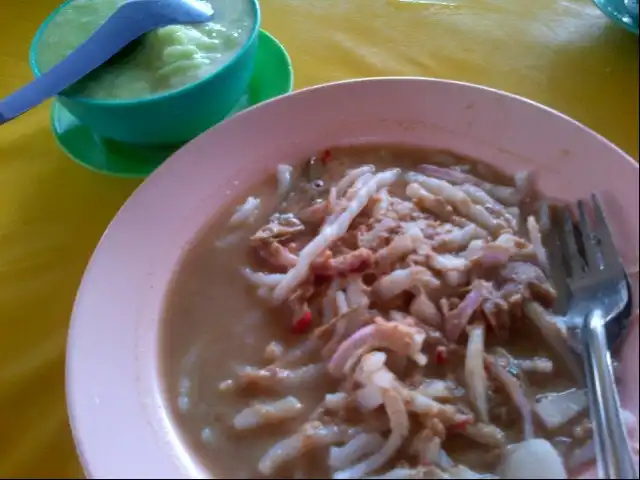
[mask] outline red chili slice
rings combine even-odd
[[[312,322],[312,316],[310,311],[305,311],[305,313],[293,323],[292,328],[292,333],[297,334],[303,334],[308,332],[311,326]]]
[[[472,424],[472,420],[471,419],[467,419],[459,422],[450,426],[449,430],[453,432],[461,432],[465,429],[470,425]]]
[[[331,158],[331,154],[330,150],[325,150],[321,153],[320,158],[321,162],[323,163],[327,163]]]
[[[442,365],[446,363],[448,359],[447,351],[445,347],[440,346],[436,348],[435,355],[435,360],[437,364]]]

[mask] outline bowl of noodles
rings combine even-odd
[[[503,92],[457,82],[416,78],[385,78],[341,82],[300,91],[242,112],[195,139],[159,168],[128,200],[99,244],[86,271],[74,307],[68,345],[67,388],[70,419],[80,457],[89,478],[564,478],[588,474],[595,454],[580,364],[569,348],[558,306],[562,299],[549,276],[550,267],[544,240],[545,222],[538,215],[540,200],[564,203],[599,191],[637,295],[638,229],[638,168],[632,159],[603,138],[555,111]],[[631,447],[638,458],[638,326],[636,317],[619,355],[620,391]],[[208,161],[212,148],[225,163]],[[237,141],[250,133],[252,142]]]

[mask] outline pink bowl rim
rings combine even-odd
[[[163,458],[168,453],[158,445],[150,446],[138,441],[138,451],[120,452],[114,457],[96,446],[105,447],[105,443],[117,441],[118,435],[110,431],[108,421],[99,417],[103,412],[100,405],[104,400],[98,396],[98,390],[107,386],[90,385],[91,369],[98,370],[97,365],[85,365],[86,351],[81,352],[79,342],[90,337],[87,315],[93,307],[88,306],[85,299],[98,299],[101,293],[96,291],[107,264],[106,258],[113,247],[112,242],[119,236],[120,248],[115,253],[136,256],[131,250],[123,249],[121,244],[132,231],[122,229],[131,216],[144,220],[141,207],[148,206],[153,197],[156,186],[182,180],[190,174],[178,165],[211,138],[215,140],[222,135],[222,129],[231,130],[236,125],[247,123],[248,119],[277,105],[301,103],[322,92],[353,88],[407,88],[421,89],[416,82],[423,86],[425,91],[436,85],[456,86],[473,95],[492,97],[496,101],[503,101],[521,110],[525,104],[535,116],[545,112],[544,116],[576,129],[575,135],[592,146],[596,146],[610,157],[619,159],[616,168],[625,169],[632,165],[637,180],[638,165],[631,157],[603,137],[568,117],[550,108],[519,96],[487,87],[449,80],[414,77],[382,77],[341,81],[303,89],[256,106],[235,116],[203,134],[176,153],[141,185],[126,202],[106,230],[88,265],[79,288],[72,316],[67,351],[67,400],[71,426],[81,462],[89,478],[118,477],[136,461],[148,461],[143,469],[134,468],[141,478],[166,478],[206,478],[211,476],[197,465],[184,465],[184,457],[178,452],[179,458]],[[151,415],[167,416],[160,405],[154,403],[151,407],[138,405],[134,410],[149,413],[149,408],[154,411]],[[175,432],[156,432],[164,438],[158,442],[181,443],[175,436]],[[108,402],[142,403],[147,400],[139,397],[127,399],[111,397]],[[148,382],[143,388],[158,388],[157,379],[135,379]],[[128,418],[139,423],[148,430],[150,420],[145,418]],[[117,422],[117,418],[111,418],[110,422]],[[637,370],[637,348],[636,344],[636,366]],[[637,415],[637,395],[635,410]]]

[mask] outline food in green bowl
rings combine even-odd
[[[255,21],[250,1],[226,0],[207,0],[215,9],[216,14],[215,21],[199,25],[180,25],[161,28],[144,36],[139,46],[126,60],[104,66],[95,75],[91,75],[74,90],[77,95],[103,99],[126,99],[139,98],[177,89],[202,79],[229,61],[248,39]],[[54,17],[43,31],[36,54],[37,65],[41,71],[46,71],[62,60],[92,34],[126,0],[73,0]]]
[[[257,0],[200,0],[211,4],[215,12],[214,21],[198,25],[169,26],[146,34],[127,51],[127,55],[119,55],[65,91],[59,98],[61,104],[71,113],[101,136],[129,143],[146,144],[176,144],[189,140],[225,117],[245,92],[253,69],[260,15]],[[37,76],[54,66],[91,35],[125,0],[70,0],[59,7],[41,26],[32,44],[30,58],[32,69]]]

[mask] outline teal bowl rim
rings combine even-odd
[[[101,99],[97,99],[61,93],[58,96],[95,106],[112,107],[130,106],[149,103],[175,97],[204,83],[228,69],[235,61],[239,57],[247,51],[256,40],[260,29],[261,19],[261,12],[258,0],[249,0],[253,8],[255,17],[251,32],[248,38],[240,49],[222,66],[205,77],[178,89],[146,97],[135,99],[117,99],[111,100]],[[36,77],[42,76],[37,64],[37,47],[45,30],[53,19],[67,6],[76,0],[65,0],[65,1],[49,14],[49,15],[40,25],[30,45],[29,52],[29,64],[30,68]]]
[[[640,35],[640,24],[637,18],[631,17],[633,22],[632,24],[625,22],[619,15],[620,11],[612,5],[612,3],[608,0],[592,0],[592,1],[600,11],[612,21],[616,24],[637,35]]]

